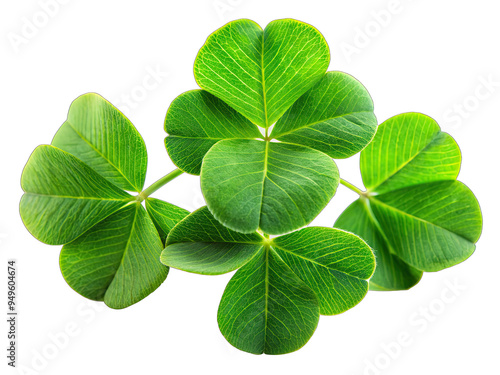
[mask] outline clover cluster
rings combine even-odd
[[[104,302],[111,308],[122,309],[141,301],[164,282],[170,267],[204,275],[217,275],[236,271],[224,291],[217,316],[221,332],[232,345],[248,353],[285,354],[301,348],[315,331],[320,315],[336,315],[355,307],[370,290],[387,291],[409,289],[418,283],[423,273],[442,270],[464,261],[473,253],[482,228],[481,208],[471,191],[457,179],[461,161],[460,150],[451,136],[441,131],[434,119],[419,113],[406,113],[392,117],[378,126],[372,99],[362,83],[344,72],[328,71],[331,53],[323,36],[311,25],[290,19],[272,21],[264,30],[252,20],[232,21],[210,35],[195,59],[194,74],[200,89],[181,94],[170,104],[165,121],[165,146],[176,169],[145,189],[147,154],[145,144],[135,127],[117,108],[97,94],[85,94],[73,101],[67,118],[50,144],[36,147],[23,172],[20,211],[23,222],[32,235],[46,244],[63,245],[60,257],[61,272],[70,287],[86,298]],[[184,172],[199,176],[206,205],[191,213],[170,203],[150,197],[157,190]],[[308,226],[332,199],[340,183],[359,194],[359,199],[350,205],[331,228]],[[364,191],[341,179],[335,161],[360,153]]]

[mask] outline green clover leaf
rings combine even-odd
[[[46,244],[61,245],[60,266],[64,279],[77,293],[115,309],[124,309],[144,299],[163,283],[171,267],[201,275],[219,275],[235,271],[220,300],[217,318],[221,334],[236,348],[254,354],[282,354],[292,352],[306,344],[316,329],[321,315],[338,315],[358,305],[370,290],[403,290],[417,285],[424,272],[435,272],[455,265],[470,257],[482,232],[482,215],[477,199],[463,183],[457,181],[461,162],[460,150],[451,136],[441,131],[436,121],[419,113],[406,113],[387,120],[378,129],[372,99],[362,83],[344,72],[327,71],[330,61],[329,47],[320,32],[310,25],[291,19],[274,20],[263,29],[253,21],[244,19],[230,22],[210,35],[198,53],[194,65],[194,77],[200,88],[180,94],[170,105],[164,122],[166,150],[177,168],[144,189],[148,159],[145,143],[133,124],[109,102],[95,93],[82,95],[72,103],[67,117],[50,144],[36,147],[22,172],[20,211],[23,222],[32,235]],[[207,205],[192,213],[150,195],[184,172],[200,176],[201,188]],[[335,195],[339,182],[361,196],[344,211],[333,228],[307,227]],[[362,177],[366,192],[341,179],[334,159],[349,158],[359,152]]]
[[[186,210],[150,197],[147,189],[141,192],[146,172],[147,156],[143,140],[133,125],[111,104],[96,94],[86,94],[73,101],[67,120],[58,131],[51,145],[42,145],[35,149],[23,171],[21,183],[24,193],[20,203],[20,213],[26,228],[40,241],[54,245],[64,245],[60,257],[60,265],[64,278],[73,289],[87,298],[104,302],[112,308],[123,308],[138,302],[156,289],[166,278],[169,269],[158,262],[167,234],[174,225],[188,214]],[[121,189],[135,190],[142,193],[135,197]],[[173,171],[167,178],[172,178],[181,173]],[[147,211],[141,204],[145,199]]]
[[[162,243],[151,220],[143,207],[138,201],[116,212],[97,224],[77,239],[63,246],[60,256],[60,265],[63,276],[70,286],[77,292],[87,298],[99,301],[103,301],[111,308],[122,308],[127,307],[139,301],[154,291],[165,279],[168,273],[168,268],[163,266],[157,260],[163,248]]]
[[[366,201],[359,199],[349,206],[336,221],[335,227],[344,229],[356,234],[365,240],[375,253],[377,262],[375,273],[370,280],[369,286],[370,290],[403,290],[411,288],[419,282],[422,276],[423,272],[412,267],[395,255],[395,251],[391,249],[390,244],[384,236],[384,232],[379,228],[378,223],[366,204]]]
[[[194,65],[195,78],[200,87],[223,100],[240,113],[254,123],[262,127],[267,128],[278,120],[289,107],[321,78],[326,71],[330,61],[329,48],[322,35],[313,27],[305,23],[289,19],[272,21],[264,30],[255,22],[243,19],[231,22],[211,34],[199,52]]]
[[[273,239],[271,246],[292,270],[298,276],[316,293],[319,299],[320,311],[322,315],[330,315],[339,314],[357,305],[364,297],[368,291],[368,280],[373,275],[375,268],[375,259],[371,250],[362,239],[350,233],[340,230],[331,230],[331,228],[315,227],[308,227],[280,237]]]
[[[307,342],[315,330],[320,314],[327,315],[339,314],[353,307],[363,299],[368,290],[368,280],[375,270],[375,258],[369,246],[357,236],[339,229],[314,227],[305,228],[280,237],[270,239],[257,233],[243,234],[227,228],[213,217],[206,206],[189,215],[172,229],[167,239],[167,245],[161,256],[161,261],[168,266],[195,273],[213,275],[223,274],[238,269],[227,286],[219,307],[218,319],[221,332],[231,344],[240,349],[252,353],[282,354],[297,350]]]
[[[235,232],[222,225],[212,216],[207,208],[203,207],[194,212],[176,225],[171,231],[167,239],[166,249],[161,256],[161,261],[165,264],[189,272],[210,275],[218,275],[238,269],[251,259],[263,246],[262,237],[256,233],[246,234]]]
[[[245,233],[255,232],[259,228],[267,234],[280,234],[292,231],[309,223],[318,215],[334,195],[339,182],[339,174],[336,165],[331,158],[320,152],[306,147],[282,143],[264,142],[253,140],[224,140],[212,147],[204,159],[201,180],[201,186],[208,206],[215,217],[231,229]]]
[[[323,152],[333,158],[340,159],[349,157],[361,151],[372,139],[376,131],[377,121],[373,112],[374,108],[372,99],[361,83],[351,76],[341,72],[327,72],[320,81],[294,104],[276,124],[270,137],[285,142],[307,146]]]
[[[114,185],[74,156],[53,146],[43,145],[37,147],[30,157],[22,173],[21,185],[25,193],[21,199],[20,206],[21,217],[26,227],[34,237],[47,244],[58,245],[70,242],[97,223],[124,206],[131,202],[134,198]]]
[[[255,354],[285,354],[299,349],[306,344],[316,329],[319,319],[319,305],[315,294],[279,257],[271,247],[262,250],[247,264],[232,277],[226,288],[222,297],[217,315],[220,331],[231,344],[241,350]]]
[[[164,201],[149,197],[145,199],[145,205],[148,213],[160,236],[162,243],[165,244],[168,235],[171,229],[180,221],[189,214],[189,211]]]
[[[182,171],[201,175],[202,190],[209,209],[216,219],[236,232],[251,233],[259,229],[266,233],[278,235],[295,230],[311,222],[333,197],[339,182],[338,169],[331,158],[347,158],[359,152],[369,143],[376,131],[377,122],[373,112],[373,102],[365,88],[351,76],[340,72],[326,72],[329,61],[329,51],[323,36],[311,26],[298,21],[288,19],[271,22],[263,32],[253,21],[243,20],[231,22],[212,34],[201,49],[195,62],[195,77],[202,90],[187,92],[176,98],[169,108],[165,121],[165,130],[169,134],[165,141],[166,149],[174,162]],[[265,128],[265,134],[261,133],[257,126]],[[270,136],[268,129],[275,124]]]
[[[75,156],[120,188],[129,191],[140,192],[143,188],[145,180],[147,165],[147,154],[146,147],[142,138],[130,121],[116,108],[98,94],[89,93],[79,97],[71,104],[67,120],[60,128],[52,141],[52,145],[65,151]]]
[[[441,131],[435,120],[418,113],[401,114],[384,122],[378,129],[372,99],[362,83],[344,72],[327,71],[330,61],[329,47],[321,34],[313,26],[291,19],[273,20],[264,30],[254,22],[244,19],[228,23],[210,35],[198,53],[194,65],[194,78],[201,89],[181,93],[170,105],[164,122],[166,151],[178,168],[144,189],[148,159],[145,143],[133,124],[109,102],[95,93],[82,95],[72,103],[67,117],[50,144],[36,147],[22,173],[21,219],[32,235],[44,243],[63,246],[60,255],[60,269],[69,286],[84,297],[104,303],[115,310],[134,305],[157,289],[167,277],[170,267],[201,275],[219,275],[235,271],[222,296],[217,315],[220,332],[233,346],[249,353],[282,354],[292,352],[306,344],[316,329],[320,315],[336,315],[355,307],[370,290],[403,290],[417,285],[424,272],[435,272],[455,265],[470,257],[482,232],[482,215],[477,199],[463,183],[457,181],[461,162],[460,150],[451,136]],[[192,213],[150,195],[184,172],[200,176],[201,187],[207,205]],[[344,211],[333,228],[305,227],[321,212],[334,195],[340,182],[361,196]],[[366,192],[341,179],[334,159],[349,158],[359,152],[362,177]]]
[[[170,135],[165,140],[165,145],[171,159],[179,168],[188,173],[200,175],[203,158],[213,145],[224,139],[255,139],[261,137],[261,133],[256,126],[221,100],[205,91],[201,90],[193,90],[182,94],[173,101],[168,110],[165,121],[165,131]]]
[[[419,113],[408,113],[393,117],[381,125],[373,141],[361,154],[361,171],[364,183],[368,190],[339,217],[334,226],[356,233],[366,240],[375,251],[378,260],[375,274],[371,281],[372,288],[378,290],[390,290],[407,289],[418,283],[423,272],[434,272],[453,266],[467,259],[474,251],[482,229],[482,218],[479,204],[471,191],[463,183],[456,181],[460,168],[460,151],[454,140],[448,134],[441,132],[439,126],[433,119]]]

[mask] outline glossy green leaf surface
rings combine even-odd
[[[276,235],[292,231],[310,223],[333,197],[339,182],[338,170],[333,160],[323,153],[306,147],[290,144],[249,140],[224,140],[214,145],[204,158],[201,176],[201,185],[204,196],[211,213],[224,225],[234,230],[245,233],[254,232],[259,228],[266,233]]]
[[[370,141],[374,136],[377,126],[377,121],[373,111],[373,102],[369,94],[362,84],[350,75],[340,72],[328,72],[320,81],[294,103],[292,107],[279,119],[270,136],[284,142],[304,145],[319,150],[334,158],[347,158],[361,151]]]
[[[64,245],[60,258],[61,270],[70,287],[87,298],[105,302],[110,308],[121,309],[136,303],[154,291],[166,278],[169,269],[160,263],[160,257],[168,232],[190,212],[165,202],[149,197],[161,184],[156,183],[142,193],[147,161],[146,149],[140,135],[130,122],[108,102],[96,94],[86,94],[75,100],[70,109],[67,121],[63,124],[54,138],[53,145],[43,145],[35,149],[24,169],[21,184],[25,192],[20,203],[21,216],[28,230],[38,239],[46,243]],[[164,177],[166,183],[181,173],[177,170]],[[142,191],[137,197],[133,197],[122,189]],[[149,212],[140,204],[144,199]]]
[[[417,113],[406,113],[392,117],[379,126],[376,136],[361,154],[361,174],[366,188],[371,192],[382,193],[413,185],[434,181],[455,180],[460,170],[461,156],[458,146],[451,136],[440,131],[439,125],[430,117]]]
[[[143,139],[129,120],[116,108],[106,100],[97,94],[90,93],[78,97],[71,105],[66,122],[62,125],[52,141],[52,145],[61,149],[75,156],[120,188],[129,191],[141,192],[144,184],[147,166],[147,153]]]
[[[463,184],[456,181],[460,168],[461,156],[460,151],[452,137],[441,131],[437,123],[429,117],[416,113],[406,113],[392,118],[380,125],[374,140],[361,152],[361,174],[368,191],[365,196],[346,210],[337,221],[336,226],[360,235],[373,247],[377,258],[377,268],[372,281],[372,289],[383,290],[408,289],[419,281],[422,271],[433,272],[453,266],[467,259],[474,251],[482,229],[482,219],[480,207],[472,192]]]
[[[353,307],[361,301],[368,291],[368,280],[375,270],[375,259],[371,249],[362,239],[350,233],[338,229],[315,227],[308,227],[272,240],[271,246],[299,278],[303,280],[318,296],[321,314],[326,315],[339,314]]]
[[[467,259],[475,251],[475,245],[481,233],[482,223],[480,207],[472,192],[464,185],[457,181],[441,181],[408,187],[371,198],[370,206],[398,256],[412,266],[423,271],[436,271],[453,266]]]
[[[165,140],[165,145],[170,157],[177,167],[188,173],[198,175],[200,171],[203,157],[214,144],[223,139],[252,139],[261,137],[262,135],[256,126],[221,100],[206,91],[200,90],[194,90],[182,94],[175,99],[170,106],[165,119],[165,130],[169,135]]]
[[[35,149],[24,169],[21,180],[21,186],[25,193],[21,198],[20,207],[21,217],[26,227],[34,237],[45,243],[54,245],[67,243],[73,240],[99,222],[131,201],[133,197],[118,188],[74,156],[53,146],[43,145]]]
[[[191,214],[177,225],[170,233],[167,240],[167,246],[161,256],[161,261],[166,265],[186,271],[201,274],[214,275],[226,273],[238,269],[250,260],[263,246],[263,238],[256,233],[244,234],[232,231],[218,222],[210,213],[206,206]]]
[[[359,237],[338,229],[313,227],[305,228],[283,236],[270,239],[257,233],[243,234],[225,227],[213,217],[206,206],[192,213],[174,227],[169,234],[166,247],[160,258],[165,265],[200,274],[216,275],[232,271],[239,268],[227,286],[221,301],[218,314],[219,328],[229,342],[239,349],[252,353],[282,354],[296,350],[305,344],[315,329],[319,314],[338,314],[355,306],[368,292],[368,280],[375,268],[375,257],[368,245]]]
[[[359,199],[347,208],[336,221],[335,227],[357,234],[371,247],[375,254],[377,262],[376,271],[369,281],[370,290],[403,290],[411,288],[419,282],[423,273],[407,264],[396,255],[389,242],[385,237],[376,220],[371,213],[367,202]]]
[[[171,229],[180,221],[189,214],[189,211],[164,201],[153,198],[147,198],[145,201],[145,205],[148,213],[158,232],[162,242],[164,244]]]
[[[165,128],[169,134],[165,142],[169,155],[179,168],[191,174],[200,174],[203,193],[212,214],[227,227],[243,233],[250,233],[260,229],[266,233],[276,235],[290,232],[310,223],[332,198],[338,184],[338,171],[331,158],[346,158],[359,152],[370,142],[376,130],[377,122],[373,112],[373,102],[367,91],[356,79],[342,72],[326,72],[330,60],[329,49],[322,35],[313,26],[291,19],[275,20],[263,30],[255,22],[245,19],[231,22],[211,34],[199,52],[195,62],[194,73],[201,90],[191,91],[181,95],[174,101],[167,114]],[[254,124],[265,128],[265,134],[261,134]],[[268,130],[273,124],[271,135]]]
[[[111,308],[119,309],[127,307],[141,300],[158,288],[168,275],[168,268],[160,263],[159,259],[163,246],[155,227],[142,205],[138,202],[130,204],[108,217],[75,240],[63,247],[60,257],[61,270],[65,279],[72,288],[85,297],[94,300],[103,301]]]
[[[255,354],[282,354],[294,351],[302,347],[312,335],[317,325],[319,318],[319,307],[316,295],[280,258],[272,248],[266,247],[232,277],[225,290],[218,311],[219,328],[227,340],[238,349]]]
[[[195,78],[200,87],[223,100],[237,111],[254,123],[266,128],[276,122],[291,105],[323,76],[327,69],[330,60],[329,49],[322,35],[313,27],[302,22],[290,19],[277,20],[269,23],[264,31],[256,22],[244,19],[230,22],[211,34],[199,52],[194,65]]]
[[[474,251],[482,230],[481,206],[467,186],[457,180],[462,157],[456,142],[432,118],[415,112],[394,116],[378,127],[372,99],[363,84],[344,72],[327,72],[330,61],[329,47],[321,34],[313,26],[291,19],[273,20],[264,30],[255,22],[244,19],[230,22],[210,35],[200,50],[194,64],[194,77],[201,89],[180,94],[169,107],[164,124],[166,150],[178,168],[144,189],[148,158],[144,141],[130,121],[114,106],[96,93],[82,95],[72,103],[67,118],[50,144],[37,147],[23,170],[20,212],[25,226],[36,238],[48,244],[63,244],[59,266],[68,285],[83,296],[119,310],[137,303],[157,289],[166,278],[170,267],[201,275],[219,275],[235,271],[224,292],[216,315],[221,333],[236,348],[254,354],[286,354],[297,350],[307,343],[317,327],[320,315],[337,315],[354,307],[365,297],[369,289],[383,291],[409,289],[418,283],[424,272],[439,271],[465,261]],[[184,172],[200,176],[201,188],[207,205],[192,213],[150,195]],[[337,219],[334,228],[306,227],[332,199],[340,182],[360,196]],[[362,177],[366,192],[341,179],[334,159],[348,158],[359,152]],[[127,191],[139,193],[134,198]]]

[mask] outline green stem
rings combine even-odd
[[[166,184],[174,179],[184,173],[184,172],[179,169],[176,169],[166,175],[141,192],[138,196],[138,200],[141,201],[145,200],[148,197]]]
[[[361,196],[365,196],[366,194],[367,193],[363,191],[347,181],[342,179],[340,179],[340,183]]]
[[[266,141],[270,141],[269,135],[268,133],[268,129],[266,126],[265,131],[265,135],[264,140]]]
[[[395,253],[387,237],[375,215],[371,207],[370,202],[368,199],[361,199],[368,216],[384,240],[389,249],[391,253]]]

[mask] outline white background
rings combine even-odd
[[[7,258],[18,259],[19,324],[18,363],[32,374],[193,374],[204,373],[231,374],[312,373],[333,374],[453,374],[498,373],[499,334],[497,272],[500,259],[499,245],[498,190],[500,75],[500,29],[498,0],[457,1],[400,0],[395,8],[390,0],[351,1],[234,0],[176,1],[135,1],[69,0],[45,17],[39,1],[2,1],[0,8],[0,81],[1,161],[0,238],[0,311],[6,310],[6,279]],[[146,300],[119,312],[88,302],[70,289],[60,274],[58,263],[59,248],[38,243],[24,228],[18,213],[18,203],[22,193],[19,182],[22,168],[36,145],[48,142],[65,119],[71,101],[85,92],[96,91],[116,104],[130,118],[144,138],[150,155],[146,186],[174,168],[164,148],[163,120],[170,101],[183,92],[197,87],[191,72],[196,53],[210,33],[232,19],[249,18],[264,26],[272,19],[292,17],[316,26],[324,35],[332,50],[331,70],[342,70],[355,76],[367,87],[373,97],[379,122],[405,111],[420,111],[433,117],[458,141],[464,157],[460,178],[477,195],[484,214],[484,230],[475,253],[467,262],[436,274],[426,274],[418,286],[406,292],[370,292],[361,304],[340,316],[322,317],[314,336],[304,348],[292,354],[280,356],[257,356],[238,351],[226,342],[218,330],[216,319],[217,305],[230,275],[207,277],[171,270],[166,282]],[[203,204],[198,177],[183,175],[154,195],[192,211]],[[341,186],[338,193],[313,224],[332,226],[339,213],[357,196]],[[360,186],[358,156],[338,163],[342,177]],[[50,338],[63,332],[69,323],[77,331],[55,354]],[[0,373],[19,373],[6,367],[6,323],[0,330]],[[142,81],[158,69],[162,73],[143,90]],[[39,27],[29,34],[23,25],[34,18]],[[406,333],[407,339],[402,350],[396,350],[393,343]],[[122,94],[136,97],[133,105],[123,103]],[[447,285],[458,282],[460,289],[454,294]],[[466,112],[457,115],[457,107],[465,104]],[[388,344],[394,351],[391,359],[386,353]],[[488,79],[497,83],[491,87],[484,86]],[[40,354],[53,358],[41,362]]]

